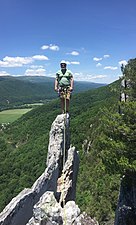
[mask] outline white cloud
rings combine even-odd
[[[77,61],[72,61],[74,62],[70,62],[70,64],[79,65],[81,63]]]
[[[92,76],[91,79],[99,79],[106,78],[108,76],[106,75],[94,75],[96,76]]]
[[[59,51],[59,46],[51,44],[49,45],[44,45],[40,48],[43,50],[47,50],[48,49],[54,51]]]
[[[23,64],[27,64],[32,62],[32,58],[30,57],[17,57],[19,56],[15,57],[11,57],[7,56],[4,58],[3,59],[4,62],[15,63]]]
[[[44,45],[40,48],[43,50],[45,50],[49,48],[49,46],[48,45]]]
[[[128,64],[129,63],[125,60],[121,60],[120,62],[119,60],[119,62],[120,67],[123,63],[124,66]]]
[[[86,74],[86,75],[82,73],[74,73],[74,79],[80,81],[93,81],[98,79],[102,79],[107,77],[107,75],[101,75],[103,74],[99,75],[92,75]]]
[[[109,58],[111,56],[108,54],[103,56],[105,58]]]
[[[41,65],[31,65],[30,68],[34,69],[43,68],[43,66]]]
[[[0,71],[0,76],[10,76],[10,74],[5,71]]]
[[[45,75],[46,70],[42,68],[38,68],[40,69],[28,69],[25,71],[25,75],[28,76],[45,76],[46,74]]]
[[[59,47],[56,45],[50,45],[49,49],[55,51],[59,51]]]
[[[98,63],[97,62],[96,67],[99,67],[103,65],[101,63]]]
[[[71,65],[71,64],[75,65],[79,65],[81,63],[77,61],[65,61],[67,65]]]
[[[43,55],[35,55],[31,57],[18,57],[20,56],[15,57],[11,57],[7,56],[2,59],[4,60],[0,60],[0,67],[21,67],[25,65],[30,64],[33,62],[35,61],[33,60],[49,60],[47,56]]]
[[[79,54],[79,52],[75,51],[70,52],[72,53],[66,53],[74,56],[80,55]]]
[[[41,55],[34,55],[32,58],[32,59],[37,60],[49,60],[47,56]]]
[[[32,57],[11,57],[7,56],[2,59],[4,60],[0,60],[0,67],[20,67],[24,65],[32,63],[33,60]]]
[[[107,66],[105,67],[104,68],[104,69],[117,70],[118,68],[119,67]]]
[[[94,57],[93,60],[96,61],[101,61],[102,59],[103,58]]]

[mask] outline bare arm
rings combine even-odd
[[[72,92],[74,85],[74,80],[72,76],[70,84],[70,89]]]
[[[55,86],[54,87],[55,91],[58,91],[58,82],[56,78],[55,81]]]

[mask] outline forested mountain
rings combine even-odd
[[[57,98],[57,95],[54,90],[54,78],[44,77],[38,77],[28,76],[16,77],[6,76],[4,77],[0,77],[0,109],[7,108],[9,108],[28,103],[41,102],[45,102],[50,99]],[[87,82],[79,82],[75,81],[75,86],[74,93],[76,93],[95,88],[102,86],[104,86],[104,84],[95,83]]]
[[[80,158],[80,167],[78,176],[77,191],[77,203],[81,209],[97,219],[102,224],[113,224],[116,206],[118,197],[120,181],[121,176],[128,170],[136,171],[135,149],[136,133],[135,134],[136,126],[136,101],[119,103],[120,95],[120,81],[116,81],[110,85],[81,93],[72,96],[70,108],[70,120],[71,144],[75,146],[79,152]],[[59,100],[54,100],[49,103],[32,110],[13,123],[9,125],[3,130],[1,130],[0,145],[0,169],[0,197],[0,206],[1,211],[5,205],[25,187],[30,187],[33,183],[45,169],[45,164],[47,151],[49,132],[52,123],[57,115],[61,112]],[[133,99],[135,95],[134,84],[129,81],[129,98]],[[123,113],[119,114],[119,104]],[[129,72],[127,79],[129,79]]]
[[[0,167],[2,168],[1,172],[0,181],[1,181],[0,192],[1,197],[0,200],[1,209],[18,193],[25,187],[31,186],[38,176],[44,171],[47,151],[49,132],[51,124],[57,115],[61,113],[59,100],[55,100],[45,105],[41,106],[37,108],[26,114],[18,120],[5,129],[7,130],[1,132],[1,157]],[[77,200],[83,210],[87,209],[86,201],[88,201],[84,192],[84,188],[87,192],[88,181],[87,177],[88,177],[87,173],[91,173],[89,176],[91,180],[91,175],[92,171],[88,170],[84,171],[87,165],[84,161],[87,156],[86,151],[82,149],[82,145],[88,138],[90,134],[91,124],[97,125],[96,114],[101,114],[101,110],[105,107],[109,107],[108,108],[118,101],[119,96],[116,93],[117,85],[116,83],[111,85],[88,91],[87,92],[73,95],[71,102],[70,115],[71,113],[71,143],[76,146],[79,151],[81,155],[81,161],[80,166],[81,170],[79,173],[79,183],[78,187]],[[82,182],[84,183],[86,179],[86,183],[82,188]],[[93,208],[93,215],[95,210]],[[81,192],[83,195],[82,197]],[[85,179],[83,177],[87,178]]]

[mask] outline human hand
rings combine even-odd
[[[72,93],[73,89],[71,86],[69,89]]]
[[[56,87],[53,89],[57,92],[58,92],[58,88]]]

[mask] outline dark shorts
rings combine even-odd
[[[71,96],[71,92],[69,88],[62,88],[62,86],[59,90],[59,95],[61,99],[67,98],[65,99],[70,100]]]

